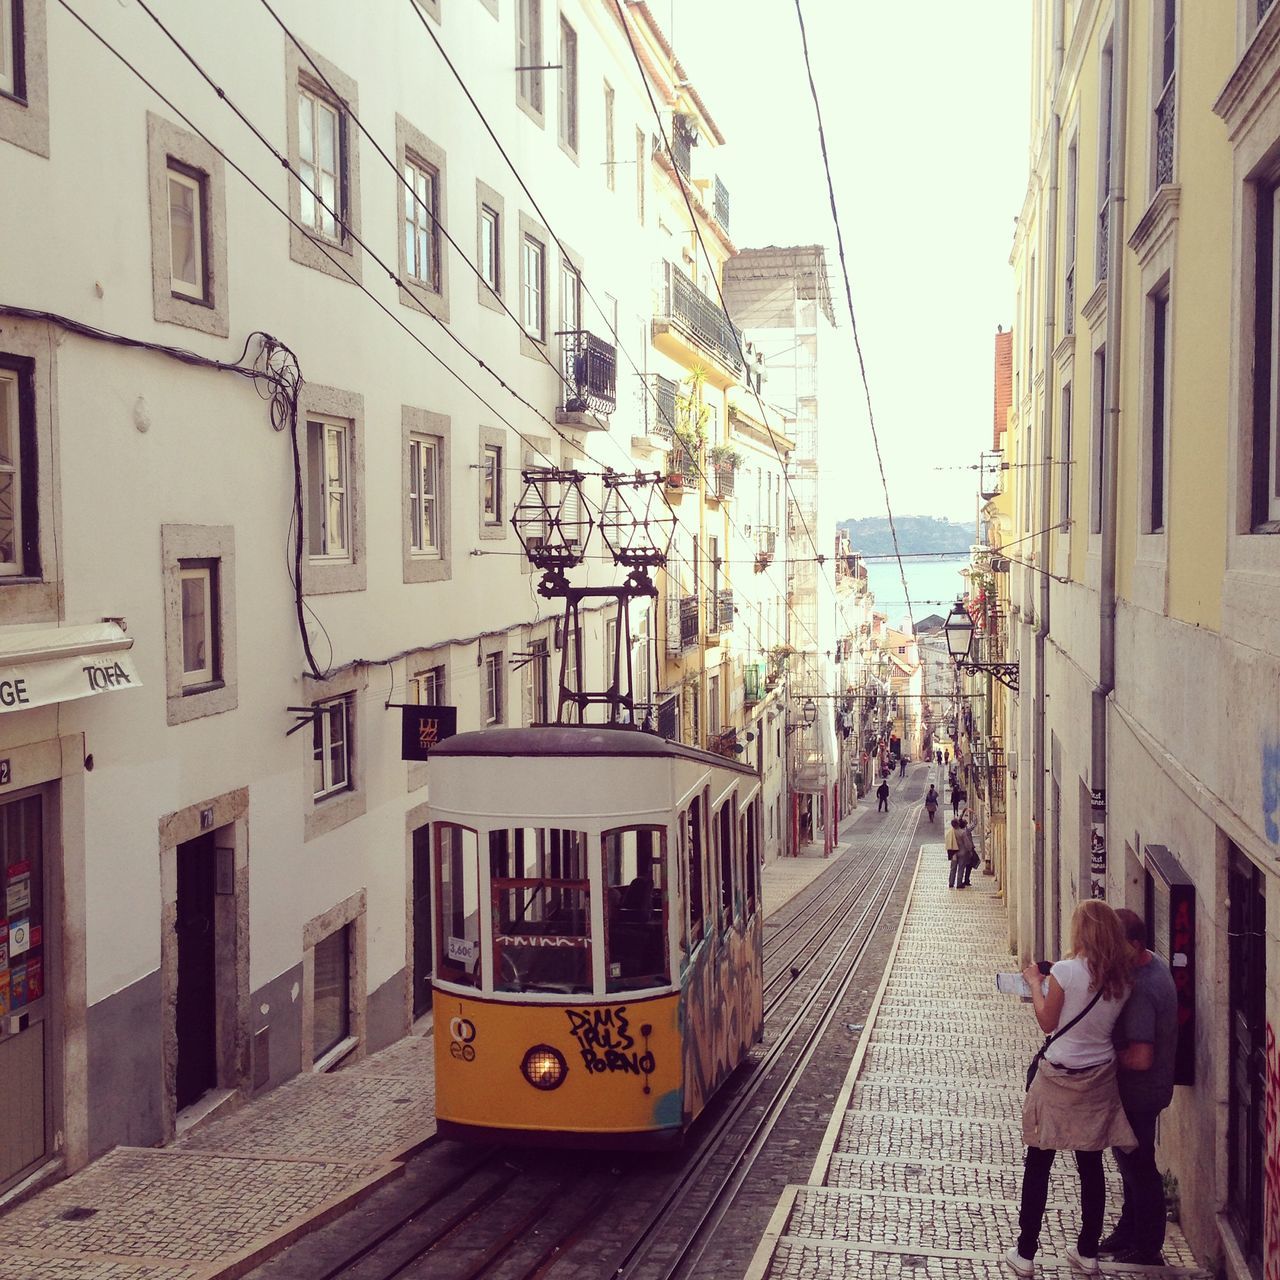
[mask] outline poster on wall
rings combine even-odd
[[[1091,897],[1102,900],[1106,893],[1106,802],[1104,789],[1091,789],[1090,873]]]

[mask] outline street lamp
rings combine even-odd
[[[816,722],[818,711],[816,703],[811,697],[803,706],[802,711],[802,719],[805,727],[812,727]]]
[[[944,625],[944,629],[949,655],[959,671],[984,672],[991,675],[1016,693],[1019,688],[1019,669],[1017,663],[995,662],[987,663],[970,660],[969,655],[972,646],[974,629],[972,620],[962,601],[957,599]]]

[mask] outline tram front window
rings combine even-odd
[[[666,934],[667,899],[665,833],[661,827],[623,829],[604,833],[602,843],[607,905],[606,933],[607,945],[606,975],[608,993],[669,985],[669,961]]]
[[[511,992],[591,993],[592,987],[590,900],[587,860],[587,838],[584,833],[557,829],[519,828],[489,833],[490,870],[494,908],[495,990]]]
[[[481,983],[479,903],[480,899],[478,841],[476,832],[451,824],[439,823],[436,828],[437,872],[437,973],[442,980],[477,988]]]

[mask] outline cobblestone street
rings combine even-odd
[[[1008,1275],[1000,1255],[1015,1240],[1023,1149],[1021,1134],[1022,1074],[1039,1041],[1030,1007],[995,991],[993,974],[1017,968],[1005,945],[1004,909],[990,877],[979,875],[970,891],[948,891],[943,846],[925,844],[894,959],[808,1184],[786,1188],[748,1274],[748,1280],[809,1280],[866,1277],[911,1280],[989,1280]],[[1065,1280],[1071,1274],[1063,1252],[1078,1230],[1079,1192],[1070,1157],[1056,1159],[1036,1273]],[[1103,1266],[1104,1275],[1203,1277],[1176,1225],[1169,1225],[1164,1268]],[[1118,1175],[1108,1156],[1108,1227],[1119,1213]]]

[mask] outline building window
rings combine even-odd
[[[615,108],[615,91],[609,83],[604,83],[604,129],[606,186],[609,191],[616,191],[616,167]]]
[[[576,333],[581,327],[581,294],[582,288],[580,272],[566,259],[562,259],[560,307],[560,328],[563,334]]]
[[[1106,348],[1101,348],[1094,355],[1093,365],[1092,482],[1090,488],[1090,528],[1092,533],[1100,533],[1102,528],[1104,490],[1105,486],[1106,392]]]
[[[500,293],[501,252],[500,247],[500,216],[498,211],[483,203],[480,211],[478,256],[482,279],[495,294]]]
[[[708,735],[713,737],[719,735],[721,726],[720,689],[720,674],[712,674],[708,680],[708,713],[707,722]]]
[[[502,524],[502,451],[501,446],[485,445],[482,452],[481,478],[482,488],[482,520],[486,526],[497,526]]]
[[[548,642],[544,639],[531,642],[529,652],[529,662],[531,701],[529,712],[530,724],[545,724],[548,720],[549,696],[549,676],[550,656]]]
[[[1280,396],[1276,395],[1280,380],[1280,290],[1277,286],[1280,250],[1280,182],[1274,181],[1257,189],[1256,305],[1253,361],[1254,393],[1254,434],[1252,456],[1252,529],[1256,532],[1280,531]]]
[[[440,664],[416,673],[410,681],[410,694],[415,705],[426,706],[438,706],[447,705],[446,684],[446,670],[444,665]]]
[[[439,524],[439,442],[433,438],[411,437],[409,444],[410,522],[410,543],[413,554],[437,557],[442,553]]]
[[[1096,279],[1099,283],[1107,278],[1108,268],[1110,214],[1110,190],[1112,155],[1113,109],[1113,51],[1109,37],[1100,57],[1100,89],[1098,149],[1099,155],[1098,189],[1099,193],[1099,211],[1097,221],[1096,263]]]
[[[0,358],[0,576],[36,576],[39,572],[35,533],[36,515],[34,484],[27,482],[26,474],[33,469],[35,459],[34,436],[34,397],[29,361],[6,361]]]
[[[350,750],[350,722],[352,702],[348,695],[318,704],[313,719],[313,798],[318,801],[351,789]]]
[[[180,566],[182,676],[184,690],[203,688],[219,679],[218,642],[217,563],[213,561],[181,561]]]
[[[521,100],[534,112],[540,116],[543,111],[543,88],[542,15],[541,0],[516,0],[517,50],[518,66],[523,69],[517,72],[518,94]]]
[[[1064,306],[1064,331],[1067,335],[1074,333],[1077,304],[1076,293],[1077,200],[1078,178],[1078,146],[1074,136],[1067,152],[1065,205],[1066,221],[1066,236]]]
[[[1071,484],[1072,462],[1072,435],[1073,421],[1072,387],[1069,382],[1062,387],[1061,431],[1061,449],[1058,461],[1059,499],[1059,522],[1065,525],[1071,518],[1072,493]]]
[[[414,279],[421,282],[434,292],[440,292],[440,237],[438,215],[438,172],[433,166],[412,158],[406,160],[403,170],[405,184],[404,197],[404,229],[407,273]]]
[[[307,424],[308,472],[312,498],[308,513],[308,553],[314,559],[351,560],[350,521],[350,424],[333,420],[308,418]]]
[[[0,93],[19,100],[25,99],[24,67],[22,31],[22,0],[0,0]]]
[[[345,925],[316,943],[314,947],[313,1025],[313,1062],[318,1062],[351,1037],[350,980],[350,925]]]
[[[1168,340],[1169,294],[1165,292],[1150,299],[1152,361],[1151,365],[1150,416],[1148,425],[1149,475],[1148,533],[1162,533],[1165,527],[1166,459],[1168,438],[1170,369]]]
[[[560,22],[560,108],[559,119],[560,141],[567,148],[576,154],[578,147],[578,45],[576,32],[562,16]]]
[[[1152,131],[1153,189],[1174,182],[1176,94],[1175,76],[1176,68],[1176,28],[1177,0],[1160,0],[1160,14],[1157,35],[1159,42],[1155,65],[1159,73],[1158,96],[1153,109]]]
[[[639,223],[644,226],[646,213],[645,204],[646,150],[645,131],[641,128],[637,128],[635,145],[637,184],[637,214]]]
[[[546,322],[545,307],[545,246],[531,235],[525,234],[522,243],[521,293],[522,297],[521,319],[524,330],[531,337],[540,342],[545,341]]]
[[[501,651],[485,656],[485,723],[491,725],[503,723],[504,701],[504,672],[505,656]]]
[[[300,220],[304,225],[335,241],[343,238],[340,229],[345,220],[344,197],[344,123],[340,108],[307,88],[299,87],[298,102],[300,202]]]
[[[207,258],[207,201],[206,176],[179,164],[170,158],[168,168],[168,195],[171,292],[177,296],[200,302],[208,301]]]

